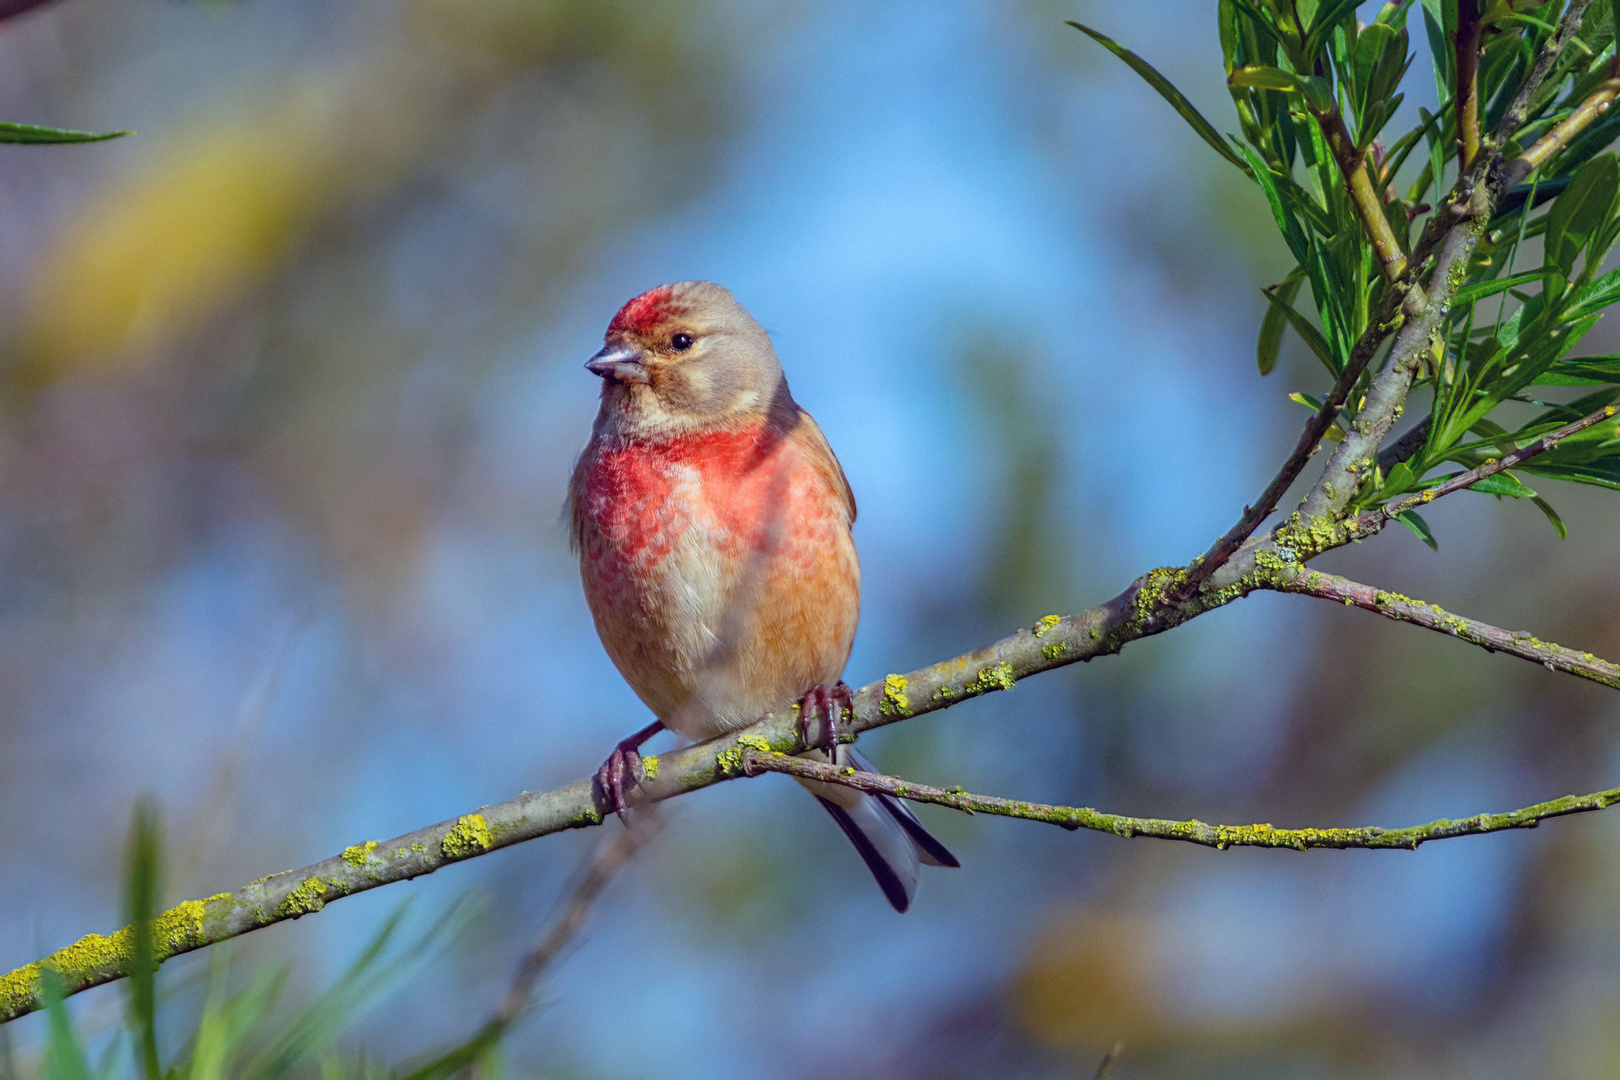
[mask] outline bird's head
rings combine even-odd
[[[603,379],[602,416],[627,433],[676,435],[711,430],[763,417],[791,402],[780,365],[766,332],[725,287],[702,281],[685,281],[655,288],[625,303],[609,325],[604,346],[585,366]]]

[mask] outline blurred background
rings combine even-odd
[[[1294,338],[1269,379],[1254,369],[1260,292],[1289,266],[1258,192],[1214,156],[1142,81],[1061,20],[1087,20],[1158,64],[1222,128],[1232,127],[1211,4],[462,0],[63,0],[0,25],[0,117],[140,134],[103,145],[0,149],[0,971],[121,920],[121,867],[130,805],[145,791],[163,804],[171,854],[164,903],[206,894],[586,773],[647,717],[597,644],[559,518],[566,478],[595,411],[596,380],[581,369],[620,303],[656,283],[700,276],[727,284],[773,333],[798,398],[827,430],[859,497],[865,616],[847,676],[855,685],[931,662],[1113,595],[1141,571],[1199,553],[1268,479],[1306,416],[1289,391],[1322,392],[1323,374]],[[1224,852],[923,810],[965,868],[928,873],[912,912],[895,916],[829,819],[786,781],[772,776],[678,799],[670,829],[618,879],[506,1052],[514,1076],[582,1077],[1084,1077],[1119,1039],[1118,1077],[1612,1076],[1620,1067],[1620,816],[1594,815],[1415,852]],[[1414,824],[1620,783],[1620,699],[1602,688],[1307,598],[1258,595],[1165,636],[862,740],[884,768],[943,786],[1142,814],[1298,824]],[[253,935],[233,948],[244,969],[294,958],[298,994],[326,986],[405,896],[421,924],[471,892],[470,927],[393,987],[343,1038],[394,1061],[465,1036],[490,1013],[594,835],[565,835],[528,844]],[[1534,507],[1463,493],[1433,509],[1439,555],[1401,529],[1322,560],[1332,570],[1602,655],[1620,656],[1619,498],[1545,481],[1571,532],[1561,542]],[[196,955],[166,965],[164,983],[184,989],[208,964]],[[117,1005],[106,988],[72,1003],[87,1025]],[[45,1031],[37,1016],[10,1027],[23,1052]],[[1590,352],[1620,351],[1620,330],[1598,327]],[[1428,86],[1420,50],[1409,110]]]

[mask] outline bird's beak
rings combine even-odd
[[[590,359],[585,366],[590,372],[603,378],[624,382],[648,383],[649,379],[648,372],[642,361],[642,352],[633,346],[623,345],[607,345]]]

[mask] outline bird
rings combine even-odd
[[[641,772],[640,745],[664,729],[698,742],[738,729],[772,711],[797,706],[810,757],[874,772],[871,763],[838,737],[839,716],[853,704],[842,674],[853,645],[860,610],[860,567],[852,533],[857,507],[844,471],[817,422],[794,400],[770,336],[726,287],[708,281],[681,281],[645,291],[620,307],[586,368],[601,379],[600,404],[589,439],[573,469],[565,514],[594,625],[610,659],[656,721],[620,742],[595,776],[602,797],[623,818]],[[914,896],[922,864],[955,867],[960,863],[897,798],[801,779],[845,832],[893,908],[905,912]]]

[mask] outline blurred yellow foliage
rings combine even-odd
[[[277,263],[294,243],[332,169],[333,151],[328,107],[307,89],[275,115],[242,124],[214,127],[178,138],[129,170],[119,173],[68,222],[40,269],[28,306],[26,338],[35,375],[48,381],[70,367],[125,368],[159,353],[159,347]]]

